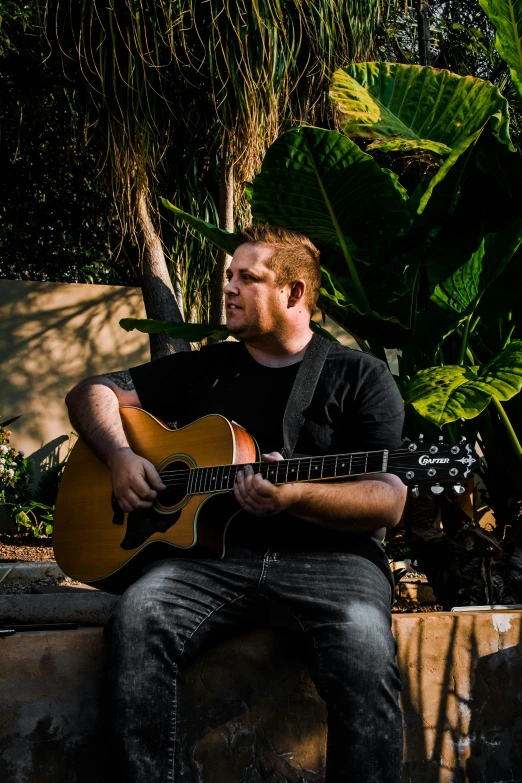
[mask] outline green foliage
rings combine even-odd
[[[53,530],[54,510],[54,506],[48,506],[39,502],[32,500],[24,504],[20,504],[14,507],[12,514],[18,528],[24,528],[34,536],[38,538],[42,536],[52,536]]]
[[[22,3],[15,0],[0,0],[0,57],[9,51],[18,52],[16,37],[16,30],[21,28],[24,32],[35,22],[36,12],[36,6],[35,2]]]
[[[232,255],[240,243],[235,234],[228,232],[200,218],[183,211],[166,199],[162,198],[161,201],[164,207],[171,211],[187,225],[198,232],[203,238],[208,240],[221,250]]]
[[[136,319],[128,318],[120,320],[120,326],[127,331],[137,330],[144,333],[151,334],[165,332],[172,337],[194,343],[198,343],[207,338],[218,340],[225,340],[230,337],[236,337],[222,325],[187,323],[176,323],[151,319]],[[334,342],[338,342],[331,333],[315,321],[311,321],[310,326],[313,331],[319,333]]]
[[[0,59],[0,86],[2,93],[0,112],[0,163],[3,186],[0,197],[0,277],[13,279],[110,284],[136,284],[137,280],[128,262],[129,245],[122,246],[121,228],[107,182],[98,176],[101,148],[82,133],[82,113],[77,101],[77,91],[72,83],[64,81],[62,70],[49,60],[43,67],[39,35],[37,2],[1,4],[0,49],[4,24],[9,31],[10,46]]]
[[[341,133],[305,126],[287,131],[270,147],[249,191],[253,217],[306,234],[322,249],[323,286],[319,303],[321,309],[355,336],[361,348],[382,354],[382,347],[401,347],[401,382],[408,390],[408,400],[438,427],[458,419],[476,417],[493,397],[504,401],[519,390],[512,383],[510,395],[500,393],[491,357],[516,364],[518,353],[511,345],[471,364],[475,369],[463,366],[480,317],[487,326],[487,313],[473,317],[482,298],[513,262],[522,239],[522,219],[513,206],[506,210],[500,188],[497,202],[482,221],[476,217],[475,201],[484,198],[483,184],[498,176],[495,158],[516,171],[519,155],[510,151],[506,102],[496,89],[473,78],[460,78],[425,67],[369,63],[346,67],[334,75],[332,95],[349,119],[340,126],[346,132],[395,146],[397,135],[417,146],[420,155],[427,149],[442,159],[437,172],[428,171],[414,186],[410,198],[397,177]],[[187,216],[191,226],[212,240],[215,229]],[[419,190],[427,210],[421,220],[412,218]],[[441,173],[451,158],[456,165],[444,190]],[[447,357],[440,368],[441,345]],[[484,135],[490,146],[476,143]],[[445,196],[451,205],[441,208]],[[216,240],[224,245],[221,233]],[[431,200],[440,202],[432,209]]]
[[[482,369],[476,366],[459,366],[447,365],[420,370],[405,386],[405,402],[412,405],[424,417],[439,427],[461,418],[468,419],[478,416],[486,407],[494,396],[499,401],[509,400],[522,389],[522,340],[515,340],[488,365]]]
[[[511,78],[520,96],[522,97],[522,3],[518,0],[479,0],[480,4],[497,31],[495,42],[496,49],[509,67]]]
[[[264,159],[260,173],[255,177],[251,202],[253,218],[259,222],[265,221],[286,227],[308,236],[322,249],[339,247],[352,275],[350,244],[365,248],[373,245],[385,236],[399,231],[407,219],[404,190],[390,171],[383,170],[353,142],[339,133],[311,127],[300,127],[285,132],[269,149]],[[372,192],[373,209],[368,209],[368,192]]]
[[[330,90],[330,96],[339,113],[340,129],[348,136],[372,139],[371,148],[379,148],[383,151],[424,149],[444,158],[452,152],[460,154],[474,141],[487,123],[491,122],[496,134],[502,142],[509,144],[507,102],[491,84],[470,77],[465,79],[445,71],[439,71],[415,65],[407,66],[396,64],[372,62],[349,65],[338,70],[333,77]]]
[[[200,342],[207,338],[219,340],[224,340],[231,335],[225,327],[217,325],[190,323],[174,323],[170,321],[162,321],[151,319],[142,319],[127,318],[119,320],[120,326],[127,331],[137,330],[144,333],[151,334],[156,334],[165,332],[171,337],[188,341],[189,342]]]
[[[10,440],[11,432],[0,425],[0,504],[5,504],[19,499],[27,493],[30,477],[30,473],[32,465],[30,461],[24,458],[24,454],[18,451],[10,445]]]
[[[59,486],[64,467],[72,448],[69,448],[64,459],[60,460],[56,453],[56,462],[43,473],[35,489],[31,488],[31,479],[33,472],[33,461],[25,458],[23,452],[18,451],[10,445],[11,432],[0,425],[0,506],[5,507],[8,515],[15,523],[18,529],[23,530],[37,537],[52,535],[55,504]]]

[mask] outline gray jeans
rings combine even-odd
[[[181,720],[178,668],[193,659],[202,647],[230,633],[264,601],[275,603],[293,615],[311,649],[310,674],[328,711],[327,783],[401,783],[402,720],[398,702],[401,682],[395,661],[396,644],[391,632],[390,583],[375,564],[357,555],[335,552],[268,552],[232,547],[224,560],[167,559],[153,564],[124,594],[106,630],[111,648],[112,731],[113,765],[118,771],[118,780],[135,783],[177,783],[176,738]]]

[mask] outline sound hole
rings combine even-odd
[[[189,466],[183,461],[177,460],[165,465],[160,472],[160,476],[167,489],[158,493],[156,504],[161,508],[171,508],[182,502],[186,495],[187,491],[189,472]]]

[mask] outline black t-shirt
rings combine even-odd
[[[243,426],[256,440],[262,453],[283,450],[282,422],[286,404],[300,363],[280,368],[271,368],[261,365],[250,356],[243,343],[226,342],[205,347],[198,351],[170,355],[130,370],[142,407],[160,419],[180,427],[211,413],[219,413]],[[365,353],[332,343],[295,448],[295,455],[311,456],[400,447],[404,412],[402,400],[392,377],[383,362]],[[227,533],[227,541],[277,549],[345,551],[363,555],[377,564],[390,579],[390,574],[386,558],[380,545],[381,531],[371,534],[357,534],[337,531],[301,520],[287,513],[261,519],[244,512],[236,516]]]

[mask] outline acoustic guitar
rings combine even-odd
[[[241,511],[232,492],[237,471],[248,464],[274,484],[342,479],[383,472],[394,473],[407,484],[429,481],[435,494],[443,491],[440,480],[455,479],[453,490],[458,494],[465,491],[459,480],[469,477],[478,458],[469,444],[424,444],[420,435],[418,442],[407,442],[398,451],[378,450],[345,454],[294,458],[271,463],[260,462],[256,442],[243,428],[219,415],[209,415],[177,430],[172,430],[150,414],[138,408],[124,407],[119,410],[131,449],[154,464],[166,486],[149,509],[125,513],[113,497],[110,471],[81,439],[74,446],[65,468],[56,505],[53,538],[56,560],[65,573],[76,580],[119,593],[139,571],[146,560],[178,553],[225,555],[226,529],[235,515]]]

